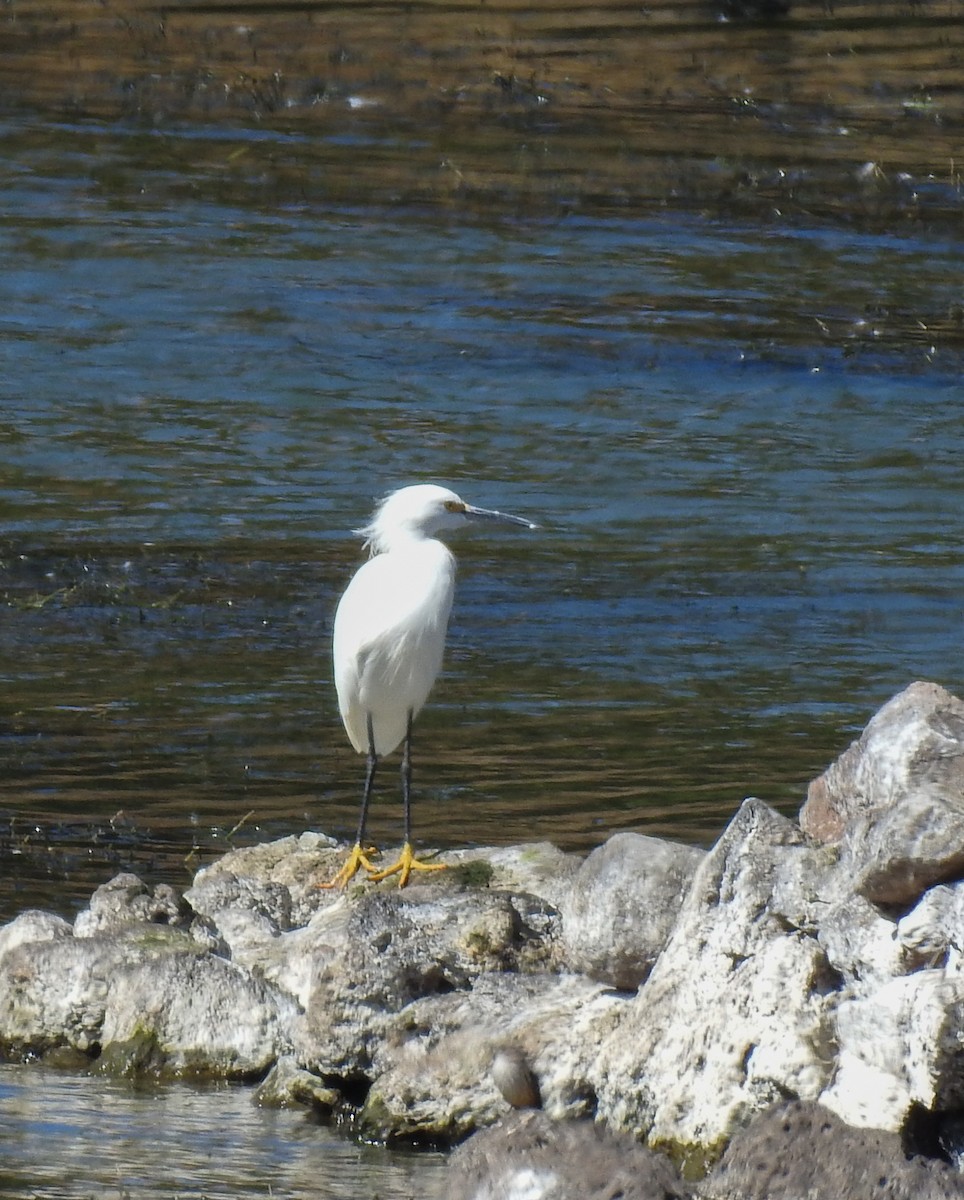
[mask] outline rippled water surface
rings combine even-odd
[[[68,911],[120,865],[178,882],[225,845],[316,827],[346,837],[353,831],[361,770],[340,729],[329,669],[330,613],[361,552],[352,533],[384,492],[410,480],[446,480],[474,502],[531,516],[541,529],[470,531],[453,538],[461,573],[445,674],[416,730],[417,837],[439,845],[544,839],[584,852],[619,828],[709,843],[748,793],[795,812],[807,785],[890,695],[919,676],[960,688],[962,459],[959,243],[942,225],[885,232],[820,223],[743,223],[692,213],[578,214],[341,205],[222,174],[255,149],[293,153],[284,135],[200,129],[160,133],[89,123],[61,127],[18,118],[0,126],[0,356],[0,747],[4,760],[1,908],[7,917],[28,902]],[[400,825],[394,771],[386,770],[372,828],[390,841]]]
[[[452,130],[381,125],[364,109],[316,129],[41,120],[24,114],[0,125],[0,921],[33,904],[71,915],[118,868],[178,884],[227,847],[311,828],[352,836],[363,768],[341,731],[329,671],[330,620],[338,594],[361,559],[356,529],[386,490],[419,479],[447,481],[473,502],[530,516],[540,531],[477,529],[452,538],[461,569],[445,672],[416,728],[416,838],[441,847],[545,839],[583,853],[620,828],[710,844],[748,793],[795,813],[807,785],[890,695],[921,676],[960,690],[964,569],[960,176],[941,148],[954,122],[918,96],[905,119],[927,133],[900,172],[897,127],[863,109],[848,126],[813,108],[809,142],[793,143],[783,110],[741,106],[738,129],[718,106],[694,158],[692,110],[685,156],[674,160],[663,109],[608,115],[596,147],[584,112],[575,141],[557,140],[532,88],[502,74],[502,103],[538,117],[495,111],[454,159]],[[293,1114],[258,1111],[246,1089],[135,1088],[33,1068],[0,1067],[0,1194],[16,1196],[426,1196],[444,1165],[358,1146]],[[370,830],[384,844],[400,833],[394,769],[385,768]],[[749,123],[763,138],[745,161],[731,157]],[[345,87],[367,85],[360,58],[345,54]],[[891,27],[853,23],[853,36],[887,41]],[[697,23],[684,34],[710,44],[718,36]],[[823,169],[851,154],[829,190]],[[628,150],[645,125],[652,154]],[[0,97],[12,56],[0,45]],[[901,96],[896,58],[885,96]],[[801,35],[830,37],[827,17]],[[756,55],[773,43],[750,27]]]
[[[308,1121],[303,1114],[255,1108],[249,1089],[230,1087],[202,1090],[181,1086],[138,1088],[104,1079],[67,1075],[44,1069],[0,1065],[0,1194],[44,1200],[171,1200],[175,1197],[212,1200],[239,1197],[285,1197],[289,1200],[358,1200],[376,1195],[382,1200],[419,1200],[441,1183],[444,1163],[440,1154],[388,1155],[379,1149],[355,1144]]]

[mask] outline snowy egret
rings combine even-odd
[[[418,862],[411,847],[411,725],[427,699],[441,666],[448,621],[454,593],[455,561],[453,554],[435,535],[474,520],[488,520],[535,528],[529,520],[469,505],[450,489],[430,484],[407,486],[389,495],[377,509],[370,523],[359,531],[372,557],[352,577],[336,609],[333,632],[334,677],[341,715],[349,740],[356,751],[367,755],[367,767],[356,841],[345,864],[325,887],[343,886],[363,867],[374,882],[399,873],[399,887],[405,886],[412,871],[440,870],[442,865]],[[401,765],[404,841],[399,860],[379,871],[370,860],[376,850],[365,846],[365,831],[375,773],[379,759],[404,743]]]

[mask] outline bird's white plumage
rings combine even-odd
[[[443,529],[455,527],[474,514],[491,515],[465,504],[453,491],[435,484],[410,485],[391,494],[380,504],[371,522],[359,532],[374,556],[353,576],[336,610],[333,633],[334,676],[340,711],[350,742],[360,754],[368,751],[367,717],[371,714],[375,753],[380,757],[393,751],[405,737],[409,714],[416,715],[425,703],[440,669],[454,592],[455,560],[448,548],[433,536]]]
[[[363,754],[368,750],[367,715],[371,713],[376,755],[390,754],[405,737],[409,711],[414,717],[424,705],[440,669],[454,592],[455,560],[448,548],[434,538],[409,539],[401,546],[380,553],[363,565],[350,582],[336,610],[333,638],[335,681],[341,715],[349,738],[356,751]]]
[[[400,887],[404,887],[413,871],[430,872],[444,869],[443,864],[420,862],[411,845],[411,721],[425,703],[441,667],[448,622],[454,594],[455,559],[435,534],[471,520],[489,520],[535,528],[528,520],[466,504],[454,492],[440,486],[422,484],[399,489],[382,502],[369,525],[359,531],[373,555],[353,576],[336,609],[333,633],[334,674],[341,715],[350,740],[356,751],[369,755],[357,836],[348,858],[325,888],[344,887],[363,868],[374,883],[398,874]],[[402,788],[404,811],[404,843],[397,862],[381,870],[376,869],[364,834],[377,761],[404,741]]]

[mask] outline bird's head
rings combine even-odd
[[[520,525],[532,529],[537,527],[527,520],[496,511],[479,508],[468,504],[450,489],[435,484],[418,484],[405,487],[392,493],[381,502],[369,524],[357,531],[365,540],[373,555],[385,552],[402,541],[431,538],[446,529],[456,528],[468,521],[491,520]]]

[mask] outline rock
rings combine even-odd
[[[322,834],[308,833],[233,851],[199,872],[188,895],[197,898],[200,911],[209,913],[225,904],[217,888],[244,886],[254,888],[283,885],[289,896],[288,928],[303,927],[313,915],[340,899],[340,893],[321,890],[317,884],[334,876],[349,848]],[[440,890],[487,889],[518,894],[530,894],[557,908],[568,890],[581,859],[544,842],[505,847],[486,847],[444,852],[437,859],[452,869],[435,877],[432,885]],[[374,889],[362,880],[348,891],[366,894]],[[382,885],[384,891],[394,890],[394,880]],[[385,848],[384,857],[391,861],[392,851]],[[277,918],[266,905],[265,912]]]
[[[542,842],[505,847],[485,847],[455,851],[442,855],[440,859],[457,868],[459,882],[467,886],[481,886],[518,895],[530,894],[558,909],[564,902],[582,860],[579,856],[564,853],[550,843]]]
[[[0,963],[7,953],[24,944],[58,940],[73,937],[73,927],[60,916],[44,911],[32,909],[26,910],[5,926],[0,929]]]
[[[643,1148],[628,1137],[609,1133],[588,1121],[551,1121],[541,1112],[530,1111],[511,1114],[499,1124],[476,1135],[454,1152],[440,1198],[447,1200],[665,1200],[684,1200],[693,1194],[665,1157]]]
[[[148,942],[133,936],[58,937],[47,941],[22,943],[5,954],[0,962],[0,1050],[14,1058],[44,1057],[55,1051],[68,1050],[95,1059],[100,1052],[105,1011],[110,991],[127,966],[140,962],[155,962],[175,946],[181,948],[190,941],[183,933],[159,928]]]
[[[964,970],[964,882],[951,885],[939,885],[926,892],[918,904],[896,922],[895,937],[901,948],[903,964],[908,972],[926,967],[944,967],[949,974],[961,974]]]
[[[258,893],[261,910],[281,928],[296,928],[302,926],[319,910],[335,900],[336,896],[319,888],[318,882],[332,876],[340,864],[342,854],[335,839],[319,833],[306,833],[231,851],[196,874],[191,892],[197,901],[199,913],[212,914],[237,900],[239,887],[251,889],[251,895]]]
[[[614,835],[592,852],[580,866],[561,905],[564,955],[569,968],[624,990],[634,990],[646,978],[675,924],[684,895],[704,852],[699,849],[627,832]]]
[[[773,906],[778,876],[809,870],[810,856],[799,829],[758,801],[748,800],[698,869],[675,928],[652,972],[605,1040],[592,1073],[599,1099],[598,1115],[615,1128],[626,1129],[654,1144],[699,1156],[718,1150],[749,1116],[788,1094],[814,1100],[829,1083],[833,1070],[833,992],[838,982],[813,931],[795,927],[790,915]],[[803,884],[793,889],[784,881],[781,889],[789,896],[803,891]]]
[[[904,947],[898,937],[898,928],[895,922],[883,916],[875,906],[862,897],[851,894],[828,906],[817,935],[830,963],[848,982],[851,993],[866,993],[897,975],[905,973],[908,962]]]
[[[418,998],[468,989],[475,978],[488,971],[528,971],[544,969],[552,961],[552,940],[533,932],[533,913],[539,926],[554,920],[554,912],[534,899],[485,890],[458,892],[430,885],[413,885],[403,890],[373,890],[318,915],[311,927],[315,973],[307,1005],[305,1032],[316,1048],[310,1066],[321,1073],[351,1075],[369,1069],[396,1014]]]
[[[146,923],[175,926],[185,924],[190,910],[183,902],[178,892],[170,885],[162,883],[152,890],[136,875],[123,872],[93,892],[88,908],[77,914],[74,924],[75,937],[89,937],[95,934],[119,930],[131,925]]]
[[[906,906],[915,902],[930,885],[959,877],[964,871],[964,703],[936,684],[917,682],[893,698],[871,720],[859,739],[821,776],[811,784],[800,818],[801,826],[810,836],[825,841],[844,840],[840,869],[849,877],[853,890],[879,905]]]
[[[336,1089],[328,1087],[315,1075],[299,1067],[294,1055],[286,1054],[281,1056],[268,1075],[255,1090],[254,1096],[256,1103],[264,1107],[279,1108],[295,1104],[309,1106],[320,1116],[330,1116],[341,1104],[341,1095]]]
[[[290,1048],[289,1032],[297,1010],[293,1002],[244,969],[215,956],[182,952],[128,966],[115,977],[107,995],[101,1036],[101,1068],[113,1073],[236,1078],[250,1078],[262,1075]]]
[[[777,1106],[754,1119],[746,1129],[736,1133],[721,1161],[697,1190],[704,1200],[957,1200],[964,1195],[964,1182],[943,1162],[918,1158],[908,1159],[896,1134],[851,1129],[830,1112],[816,1104],[795,1102]]]
[[[96,1061],[100,1070],[126,1074],[185,1075],[246,1078],[263,1073],[286,1048],[298,1006],[241,968],[200,950],[186,931],[146,920],[139,925],[124,923],[112,932],[76,937],[62,932],[44,941],[20,941],[0,957],[0,1052],[16,1059],[39,1057],[65,1065]],[[49,932],[59,929],[55,921],[41,923]],[[0,935],[11,942],[10,925]]]
[[[195,914],[216,926],[226,910],[237,911],[263,918],[267,928],[274,934],[292,928],[292,897],[288,886],[279,882],[236,875],[223,867],[216,871],[208,869],[199,873],[192,887],[187,890],[184,897]]]
[[[491,972],[477,979],[470,991],[425,998],[406,1007],[386,1029],[386,1037],[371,1070],[374,1081],[359,1118],[359,1129],[374,1140],[412,1140],[451,1144],[508,1112],[510,1104],[500,1090],[492,1070],[494,1056],[509,1043],[531,1068],[548,1114],[555,1118],[585,1117],[593,1112],[594,1096],[588,1077],[595,1042],[585,1034],[626,1002],[605,988],[576,975],[517,975]]]
[[[868,994],[842,998],[836,1016],[838,1049],[836,1074],[831,1085],[820,1098],[821,1102],[853,1126],[900,1130],[916,1106],[930,1112],[953,1111],[964,1107],[964,1051],[960,1036],[964,1023],[964,976],[949,977],[943,969],[919,971],[890,980]]]
[[[831,963],[847,979],[847,995],[866,995],[896,977],[940,966],[950,975],[960,974],[964,969],[964,884],[937,886],[927,891],[915,907],[896,920],[883,915],[877,907],[861,896],[850,895],[829,907],[820,925],[818,935]]]
[[[299,1103],[374,1140],[440,1144],[458,1141],[514,1112],[565,1123],[563,1153],[586,1117],[702,1167],[714,1162],[745,1125],[780,1100],[818,1101],[852,1127],[908,1132],[964,1162],[964,882],[951,879],[961,797],[952,793],[959,750],[954,720],[960,703],[932,685],[915,685],[874,717],[864,738],[825,776],[843,822],[840,841],[818,843],[759,801],[747,800],[709,854],[630,834],[616,835],[581,863],[545,844],[447,853],[450,869],[400,890],[393,881],[329,892],[315,885],[333,874],[344,853],[323,835],[307,834],[233,852],[201,871],[185,894],[123,874],[97,890],[72,926],[52,915],[30,911],[0,930],[0,1054],[132,1073],[262,1079],[261,1103]],[[521,1165],[506,1187],[550,1189],[566,1186],[537,1159]]]

